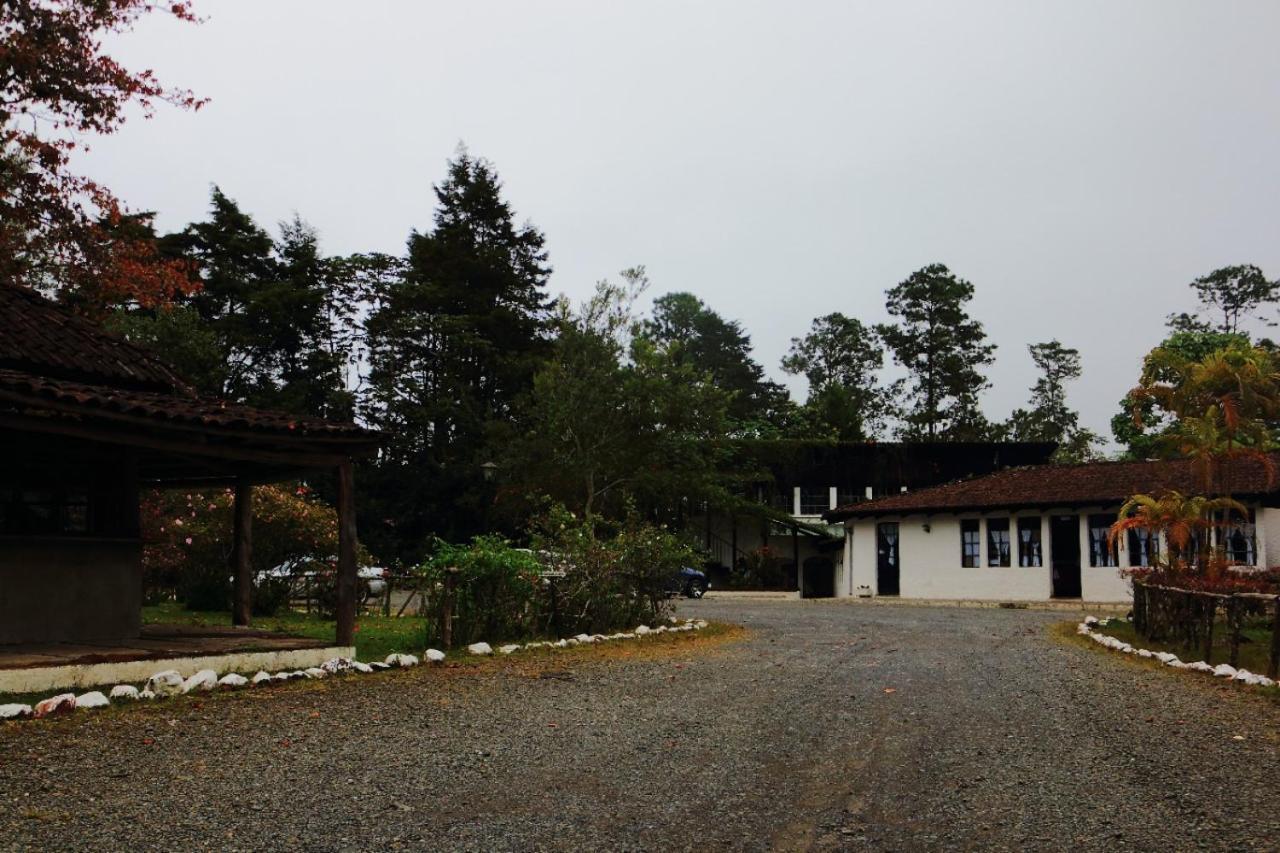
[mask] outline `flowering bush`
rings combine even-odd
[[[1167,567],[1155,568],[1136,568],[1127,570],[1123,573],[1136,581],[1153,585],[1198,592],[1208,592],[1226,595],[1234,593],[1251,593],[1280,594],[1280,568],[1272,568],[1265,571],[1235,568],[1224,565],[1217,567],[1212,567],[1203,574],[1197,574],[1179,569],[1171,570]]]
[[[230,606],[234,499],[232,489],[187,491],[154,491],[142,500],[143,563],[145,583],[149,600],[177,598],[194,610],[224,610]],[[287,581],[266,576],[267,571],[285,564],[305,565],[332,577],[334,557],[338,552],[338,524],[335,509],[313,497],[305,485],[264,485],[254,488],[251,565],[255,580],[255,611],[266,612],[287,604]]]

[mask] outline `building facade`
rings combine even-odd
[[[742,469],[753,472],[737,509],[698,513],[687,527],[696,544],[707,553],[714,584],[727,578],[730,570],[766,550],[781,567],[783,587],[809,597],[839,596],[844,572],[844,527],[825,520],[828,514],[839,507],[1016,466],[1044,463],[1056,448],[1052,443],[984,442],[892,443],[764,440],[740,442],[737,446]]]
[[[1095,602],[1125,602],[1132,592],[1124,570],[1151,566],[1168,544],[1133,530],[1112,545],[1108,536],[1122,503],[1134,494],[1157,495],[1172,488],[1188,494],[1197,492],[1196,475],[1187,461],[1164,461],[1031,467],[1000,472],[988,476],[840,507],[826,517],[844,526],[843,556],[836,594],[843,596],[1027,602],[1061,599]],[[1249,515],[1224,526],[1214,534],[1232,562],[1245,567],[1269,567],[1268,555],[1280,555],[1280,498],[1263,465],[1257,462],[1239,462],[1230,473],[1229,491],[1249,509]]]

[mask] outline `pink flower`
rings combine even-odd
[[[186,545],[191,546],[193,541],[191,537],[186,537],[184,541]]]

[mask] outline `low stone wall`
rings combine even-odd
[[[210,669],[219,672],[246,672],[308,669],[331,659],[355,657],[354,647],[335,647],[259,652],[245,652],[180,658],[139,660],[106,663],[0,670],[0,693],[32,693],[146,681],[156,671],[174,670],[186,677],[202,670]]]

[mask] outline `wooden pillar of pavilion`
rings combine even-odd
[[[792,524],[792,531],[793,561],[795,577],[796,589],[800,589],[801,570],[800,559],[799,525]]]
[[[235,482],[234,493],[233,550],[232,560],[233,578],[233,625],[248,626],[251,620],[252,571],[251,567],[252,545],[252,485],[242,477]]]
[[[348,459],[340,463],[337,470],[338,477],[337,505],[339,541],[336,593],[337,597],[336,641],[339,646],[354,646],[356,610],[356,532],[353,469],[352,462]]]

